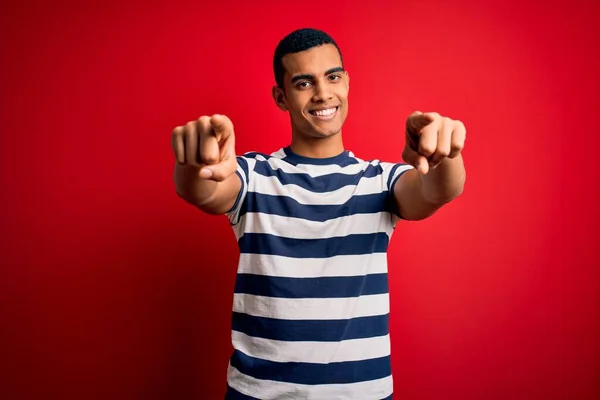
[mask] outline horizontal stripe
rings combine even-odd
[[[389,213],[382,212],[371,214],[359,214],[342,217],[322,222],[318,221],[311,221],[303,219],[286,217],[277,215],[269,215],[253,213],[247,213],[244,226],[243,233],[249,233],[268,234],[282,237],[300,239],[316,239],[329,238],[339,236],[342,231],[345,235],[362,234],[368,234],[382,232],[390,236],[393,231],[392,226],[392,219]]]
[[[365,255],[354,255],[338,256],[326,259],[320,258],[292,258],[274,255],[252,254],[241,253],[239,257],[238,273],[245,274],[266,275],[275,277],[306,278],[341,276],[353,276],[387,273],[387,253],[377,253]]]
[[[238,273],[235,281],[234,293],[244,293],[259,296],[276,297],[292,299],[309,298],[347,298],[368,295],[388,293],[388,277],[386,273],[361,276],[301,278],[279,277]]]
[[[389,334],[389,314],[377,316],[354,318],[350,320],[287,320],[259,317],[233,312],[232,317],[232,330],[240,332],[253,337],[284,341],[303,341],[336,342],[347,340],[383,336]]]
[[[248,396],[234,389],[228,384],[227,387],[226,395],[225,396],[225,400],[261,400],[259,399],[254,397]]]
[[[333,345],[329,342],[302,341],[290,342],[252,337],[240,332],[232,331],[232,343],[234,348],[252,356],[266,360],[282,362],[293,362],[324,363],[362,360],[389,356],[391,352],[389,335],[359,339],[347,340],[338,342]]]
[[[236,293],[233,300],[233,311],[261,317],[295,320],[334,320],[368,316],[381,315],[389,313],[389,294],[366,295],[352,298],[281,298],[258,296],[246,294]]]
[[[271,158],[275,158],[280,159],[284,157],[285,157],[285,153],[281,151],[283,149],[280,149],[280,151],[270,154],[253,151],[247,152],[243,154],[243,157],[248,159],[257,160],[263,160],[261,161],[267,160]]]
[[[227,377],[228,384],[236,391],[265,400],[294,399],[358,399],[362,400],[383,399],[391,395],[393,391],[393,380],[392,376],[374,380],[348,384],[303,385],[299,384],[257,379],[242,373],[230,365],[228,366]]]
[[[333,174],[355,175],[365,171],[366,166],[376,166],[382,163],[378,160],[366,161],[353,156],[351,157],[353,161],[348,160],[341,165],[334,163],[329,163],[325,165],[313,164],[299,164],[290,159],[284,153],[278,152],[270,156],[260,155],[262,154],[251,155],[252,159],[256,161],[256,164],[268,164],[264,167],[273,170],[280,170],[286,174],[305,173],[312,177],[318,177]]]
[[[296,258],[312,257],[317,258],[327,258],[342,255],[356,255],[378,253],[383,253],[387,251],[390,238],[387,233],[360,234],[329,238],[313,239],[298,239],[281,237],[265,234],[245,233],[238,241],[239,248],[241,253],[265,254],[279,255],[287,257]]]
[[[346,216],[357,214],[372,214],[390,210],[390,198],[386,192],[371,195],[355,196],[349,199],[345,203],[337,205],[304,205],[293,199],[285,196],[278,196],[266,195],[249,191],[246,196],[246,207],[245,212],[269,214],[298,218],[314,221],[325,221]]]
[[[258,379],[263,379],[300,384],[311,385],[333,384],[340,383],[346,384],[384,378],[391,374],[390,356],[368,360],[341,362],[321,364],[290,362],[284,363],[265,360],[249,356],[235,349],[230,361],[232,366],[242,373]]]
[[[387,192],[387,184],[381,175],[375,177],[358,179],[353,182],[331,191],[316,191],[310,188],[292,183],[282,185],[278,178],[273,176],[265,176],[258,174],[253,175],[254,182],[252,188],[254,192],[266,195],[279,196],[284,196],[292,198],[300,204],[309,205],[338,205],[344,203],[354,196],[372,195]],[[317,178],[308,178],[312,180]]]
[[[258,161],[254,167],[254,173],[266,177],[273,177],[278,181],[280,185],[295,185],[310,191],[322,193],[334,191],[349,185],[356,185],[362,178],[372,178],[382,175],[384,171],[382,167],[378,164],[359,164],[353,165],[343,168],[331,168],[331,166],[311,166],[305,172],[280,161],[273,166],[273,162],[262,162]]]

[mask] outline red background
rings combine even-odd
[[[448,0],[409,2],[175,2],[140,2],[2,3],[0,29],[2,39],[0,164],[1,168],[0,397],[4,399],[222,399],[230,337],[229,322],[237,256],[234,235],[224,218],[203,215],[177,197],[172,183],[171,128],[203,114],[222,113],[231,117],[236,127],[238,152],[276,150],[290,141],[288,117],[277,110],[270,96],[272,53],[279,39],[293,29],[309,26],[325,29],[340,42],[351,78],[350,113],[344,132],[346,146],[360,157],[397,161],[402,150],[402,125],[412,110],[433,111],[465,121],[468,131],[465,156],[469,179],[463,196],[427,221],[400,224],[390,247],[393,365],[398,399],[591,399],[600,397],[600,258],[598,247],[599,57],[598,2],[580,0],[535,6],[522,1],[462,2]]]

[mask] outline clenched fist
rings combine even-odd
[[[199,174],[201,178],[217,181],[222,181],[236,172],[237,165],[235,149],[235,139],[233,125],[230,119],[223,115],[214,115],[212,116],[203,116],[196,120],[175,128],[172,133],[172,145],[177,163],[199,168]]]
[[[406,144],[402,157],[405,161],[413,166],[422,174],[427,174],[429,170],[435,168],[446,158],[452,159],[457,157],[463,149],[466,138],[466,130],[464,124],[460,121],[444,117],[435,112],[425,113],[417,111],[410,115],[406,123]]]

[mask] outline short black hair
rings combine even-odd
[[[285,74],[285,70],[281,59],[287,54],[296,53],[307,50],[311,48],[327,44],[333,44],[337,49],[343,64],[342,54],[340,49],[337,44],[331,36],[321,30],[310,28],[301,28],[290,33],[281,40],[276,48],[273,61],[273,66],[275,78],[278,87],[283,88],[284,83],[283,80]]]

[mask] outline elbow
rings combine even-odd
[[[453,201],[462,195],[463,189],[461,188],[455,191],[425,196],[426,200],[433,208],[437,209]]]

